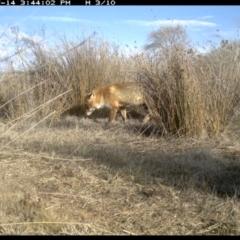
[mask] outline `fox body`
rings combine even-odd
[[[121,83],[113,83],[93,90],[85,96],[84,103],[85,101],[86,115],[88,116],[92,114],[95,109],[106,107],[110,109],[110,113],[108,123],[111,123],[115,118],[117,111],[119,110],[121,114],[122,118],[125,123],[126,119],[126,110],[127,106],[131,105],[135,105],[144,104],[144,99],[141,90],[136,83],[132,82],[123,82]],[[144,122],[148,121],[148,117],[145,117]]]

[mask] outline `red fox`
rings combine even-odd
[[[110,113],[108,123],[112,123],[115,118],[117,111],[119,110],[121,114],[122,118],[125,123],[126,119],[126,110],[127,106],[132,105],[137,105],[144,104],[144,100],[143,95],[140,89],[136,83],[132,82],[123,82],[119,83],[113,83],[93,90],[85,96],[84,103],[85,101],[86,115],[88,116],[92,114],[95,109],[106,107],[110,109]],[[149,119],[149,115],[147,115],[144,120],[145,124]]]

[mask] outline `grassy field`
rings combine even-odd
[[[179,27],[164,27],[148,35],[152,43],[145,46],[141,53],[126,55],[116,45],[92,36],[72,42],[63,37],[56,37],[56,45],[47,45],[47,39],[42,39],[44,45],[16,35],[16,50],[20,46],[25,46],[24,50],[15,52],[14,60],[21,63],[21,69],[13,69],[10,56],[1,61],[0,88],[0,235],[64,235],[135,235],[151,235],[155,234],[174,235],[240,235],[240,124],[240,46],[239,41],[230,41],[222,40],[218,46],[213,46],[207,54],[201,54],[190,48],[185,30]],[[141,121],[145,110],[135,107],[126,124],[122,123],[119,115],[113,125],[106,125],[108,112],[103,110],[86,119],[83,117],[84,109],[84,96],[93,89],[113,82],[134,81],[142,88],[151,121],[144,125]]]
[[[105,125],[107,119],[88,119],[73,117],[67,117],[57,122],[45,121],[30,130],[35,123],[18,125],[13,129],[4,132],[5,125],[1,126],[1,146],[0,154],[1,158],[0,167],[1,188],[0,201],[0,234],[82,234],[116,234],[120,235],[149,234],[239,234],[240,204],[238,199],[240,187],[239,135],[237,129],[227,131],[220,136],[212,138],[205,137],[197,138],[169,138],[149,137],[146,128],[151,128],[150,124],[143,127],[138,120],[131,119],[125,124],[121,123],[120,117],[109,127]]]

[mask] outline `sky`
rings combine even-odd
[[[98,36],[110,42],[114,42],[121,47],[141,50],[148,41],[148,37],[151,32],[165,26],[174,26],[178,24],[185,27],[190,40],[199,51],[204,51],[202,47],[207,41],[211,41],[217,44],[220,38],[217,35],[224,39],[233,40],[239,39],[238,31],[240,26],[240,6],[8,6],[0,6],[0,59],[4,59],[13,50],[10,41],[14,41],[14,36],[12,29],[18,29],[20,37],[31,37],[32,40],[37,41],[44,39],[39,30],[44,28],[46,41],[50,42],[55,40],[53,35],[65,36],[73,41],[82,36],[87,37],[96,32]]]

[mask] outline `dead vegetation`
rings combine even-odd
[[[57,123],[46,122],[38,126],[14,141],[11,145],[1,149],[1,166],[0,170],[1,184],[1,214],[0,233],[5,234],[88,234],[175,234],[239,234],[239,192],[240,188],[239,169],[239,145],[226,135],[215,139],[179,138],[152,138],[140,136],[136,130],[139,125],[134,119],[125,126],[118,122],[108,129],[103,129],[105,119],[96,123],[89,119],[77,119],[73,117],[69,117]],[[1,146],[24,132],[30,126],[19,125],[18,129],[1,138]],[[234,159],[229,153],[235,154]]]
[[[150,34],[151,43],[145,46],[148,51],[145,58],[141,57],[137,59],[139,67],[138,76],[138,81],[145,90],[147,104],[152,118],[160,131],[164,134],[172,134],[194,136],[198,136],[205,132],[211,136],[222,132],[233,118],[239,115],[240,91],[239,73],[240,63],[240,57],[239,52],[240,46],[239,42],[229,42],[222,40],[220,47],[213,47],[210,53],[203,55],[195,53],[187,42],[186,32],[180,27],[172,27],[160,29]]]
[[[239,85],[239,42],[230,43],[223,41],[221,46],[214,48],[207,55],[198,55],[191,52],[186,46],[187,37],[180,27],[160,30],[151,34],[152,41],[146,48],[146,52],[132,56],[126,56],[115,46],[103,41],[99,43],[94,35],[72,44],[64,38],[54,47],[38,44],[26,38],[22,40],[30,53],[26,58],[18,52],[18,56],[24,63],[24,69],[17,71],[6,69],[0,76],[0,120],[0,179],[0,234],[5,235],[108,235],[151,235],[155,234],[174,235],[236,235],[240,234],[239,219],[240,173]],[[104,109],[88,120],[81,117],[84,110],[82,106],[83,96],[91,89],[110,82],[129,80],[136,80],[145,89],[147,105],[153,121],[143,125],[132,112],[128,113],[130,118],[127,124],[122,124],[119,118],[110,126],[105,125],[107,113]],[[159,36],[166,41],[160,43]]]

